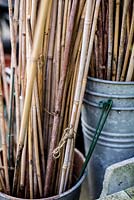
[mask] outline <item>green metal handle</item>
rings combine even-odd
[[[104,126],[107,119],[109,113],[112,107],[113,102],[110,98],[107,102],[101,102],[102,108],[103,109],[98,123],[97,126],[96,131],[91,144],[87,155],[84,163],[79,177],[77,181],[79,181],[81,177],[82,177],[84,173],[88,163],[91,157],[96,145],[102,130]]]

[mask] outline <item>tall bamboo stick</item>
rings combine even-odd
[[[107,66],[107,58],[108,44],[108,28],[109,24],[107,23],[109,22],[108,18],[109,14],[108,9],[108,2],[105,2],[105,11],[106,9],[105,17],[104,30],[103,28],[104,32],[104,51],[103,49],[104,53],[104,65]],[[105,74],[105,80],[107,76],[107,71]]]
[[[0,173],[0,180],[1,188],[2,192],[6,193],[6,188],[3,178],[1,174],[1,170]]]
[[[129,36],[130,28],[130,13],[128,11],[127,16],[127,38]]]
[[[7,195],[8,194],[10,194],[10,188],[9,179],[8,166],[7,153],[7,149],[6,134],[4,124],[4,107],[3,100],[2,91],[2,87],[1,76],[0,78],[0,122],[1,132],[2,148],[3,159],[5,176],[6,188]]]
[[[109,32],[108,47],[108,58],[107,73],[107,79],[110,80],[111,78],[112,65],[112,61],[113,45],[113,20],[114,2],[113,0],[109,0]]]
[[[125,77],[128,64],[129,60],[129,57],[131,52],[132,44],[134,33],[134,4],[133,2],[133,7],[132,20],[131,24],[130,33],[129,35],[127,47],[125,57],[124,63],[122,71],[121,78],[121,79],[119,80],[124,81]]]
[[[42,136],[43,131],[42,131],[41,116],[41,112],[39,102],[39,98],[38,91],[37,82],[35,79],[34,98],[35,98],[36,110],[37,117],[38,131],[39,142],[40,148],[40,153],[41,167],[43,176],[42,181],[46,182],[45,181],[45,166],[46,168],[45,164],[45,160],[44,147],[43,134]]]
[[[52,79],[55,77],[56,80],[57,74],[56,77],[54,72],[54,77],[53,76],[53,64],[54,48],[54,42],[53,42],[56,36],[56,27],[57,11],[57,1],[54,1],[53,4],[52,16],[51,21],[51,26],[49,42],[47,63],[47,67],[49,71],[49,80],[47,81],[48,89],[47,87],[49,95],[46,95],[50,98],[46,99],[49,101],[49,107],[47,108],[52,114],[54,111],[54,103],[55,91],[52,86],[54,86],[55,84],[54,79]],[[48,120],[48,135],[46,131],[46,133],[48,136],[48,147],[49,145],[51,136],[53,120],[53,115],[51,114],[45,113],[49,116],[47,116]],[[57,72],[57,68],[56,66],[56,70]],[[58,86],[55,86],[55,87],[56,88]]]
[[[104,60],[103,51],[103,19],[102,10],[101,8],[99,12],[98,23],[98,50],[99,56],[98,54],[99,62],[99,67],[98,65],[99,69],[99,75],[98,73],[99,77],[97,78],[103,79],[104,75],[103,74],[103,63],[104,65],[103,60]],[[94,68],[92,67],[93,70],[91,70],[94,75]]]
[[[22,31],[23,17],[23,10],[24,2],[23,4],[24,0],[21,0],[20,2],[19,17],[19,49],[18,64],[18,78],[19,90],[21,87],[21,78],[22,64]]]
[[[34,35],[36,25],[37,17],[37,12],[38,0],[32,0],[32,4],[31,15],[31,20],[32,34]]]
[[[118,59],[117,61],[118,57],[118,45],[119,41],[118,43],[119,39],[119,22],[120,16],[119,18],[120,14],[120,0],[116,0],[116,12],[115,21],[115,25],[114,40],[114,50],[113,59],[112,74],[112,80],[115,81],[116,77],[116,73],[117,65]]]
[[[126,25],[127,14],[130,2],[130,0],[124,0],[124,4],[123,15],[122,23],[121,32],[120,41],[119,52],[118,61],[117,72],[116,81],[119,81],[120,79],[121,71],[123,62],[124,48],[125,43],[126,29],[127,26]]]
[[[33,158],[34,167],[33,165],[34,169],[33,178],[33,182],[34,188],[33,186],[34,192],[34,198],[36,198],[38,193],[38,187],[37,174],[35,163],[35,154],[33,150],[33,156],[34,160]]]
[[[56,56],[57,54],[56,62],[56,66],[57,70],[55,71],[57,71],[56,78],[56,90],[58,95],[58,90],[60,75],[60,67],[61,51],[61,39],[62,23],[62,14],[63,0],[59,0],[58,3],[58,10],[57,25],[57,51]]]
[[[30,198],[33,199],[33,154],[32,150],[33,142],[33,134],[32,129],[31,114],[29,118],[28,134],[28,153],[29,157],[28,155],[29,159],[29,177],[30,191]]]
[[[131,81],[133,76],[134,68],[134,46],[133,44],[132,52],[129,65],[127,74],[126,79],[126,81]]]
[[[40,199],[43,195],[42,181],[41,170],[39,156],[39,150],[38,141],[37,126],[37,117],[36,113],[35,100],[34,95],[32,101],[32,110],[33,114],[32,112],[33,124],[33,134],[34,138],[33,136],[34,141],[35,155],[35,160],[37,175],[37,177],[39,188]]]
[[[9,16],[10,30],[11,46],[11,68],[12,74],[11,72],[10,88],[10,97],[9,114],[9,131],[8,129],[9,133],[9,163],[11,168],[13,165],[13,134],[11,134],[12,121],[13,111],[12,107],[13,103],[14,86],[14,73],[17,66],[16,53],[16,42],[15,33],[14,29],[13,16],[12,1],[10,0],[8,0],[9,12]],[[17,99],[17,96],[16,97]]]
[[[69,1],[67,0],[65,0],[64,12],[63,23],[62,33],[61,48],[61,65],[62,63],[62,59],[64,55],[65,43],[66,34],[67,22],[67,17],[68,5]]]
[[[26,53],[28,52],[27,45],[27,38],[29,37],[26,37],[27,33],[27,27],[26,12],[27,11],[26,8],[27,10],[26,0],[24,0],[23,5],[24,3],[23,8],[23,12],[22,10],[23,14],[22,29],[22,64],[21,79],[21,85],[22,89],[21,89],[23,97],[24,99],[25,95],[26,85],[27,72],[26,65],[27,55]]]
[[[0,34],[0,59],[2,70],[1,68],[2,73],[3,85],[5,98],[7,109],[8,117],[9,115],[9,94],[8,85],[6,80],[5,69],[5,65],[4,50],[1,36]]]
[[[14,27],[15,37],[17,41],[17,36],[18,26],[18,22],[19,8],[19,3],[21,3],[17,0],[15,0],[14,5],[14,16],[13,17]]]
[[[20,174],[21,172],[20,179],[20,190],[21,194],[23,194],[25,190],[25,185],[26,171],[26,162],[27,148],[27,135],[26,133],[25,139],[24,146],[22,154],[21,165],[21,170]]]

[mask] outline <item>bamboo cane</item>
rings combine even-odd
[[[27,147],[27,136],[26,134],[25,139],[24,146],[22,154],[21,163],[21,170],[20,174],[21,172],[20,179],[20,193],[23,194],[25,190],[25,184],[26,170],[26,161]]]
[[[75,68],[74,77],[72,77],[73,85],[70,85],[71,90],[72,89],[71,93],[70,106],[68,116],[68,124],[66,124],[66,127],[65,125],[63,131],[70,123],[71,118],[73,103],[75,90],[77,77],[78,77],[79,64],[80,60],[81,46],[82,45],[80,41],[77,57],[76,59]],[[69,166],[67,170],[67,176],[66,174],[65,184],[63,185],[67,186],[66,185],[69,187],[65,188],[64,189],[64,190],[70,188],[72,183],[73,167],[73,159],[70,155],[69,162]],[[73,144],[74,142],[71,145],[71,149],[70,151],[72,152],[71,155],[73,154],[74,146]]]
[[[20,109],[19,100],[19,91],[18,82],[19,84],[18,79],[18,70],[16,67],[15,72],[15,76],[14,74],[15,78],[14,77],[15,81],[15,98],[16,102],[15,100],[16,106],[16,127],[17,137],[16,137],[18,141],[19,134],[20,124],[20,112],[19,107]],[[18,21],[19,6],[19,2],[20,1],[16,0],[14,4],[14,14],[13,18],[14,28],[14,37],[16,47],[17,49],[17,37]],[[15,61],[15,62],[17,66],[17,61]],[[15,51],[17,51],[16,48]]]
[[[30,198],[33,199],[33,151],[32,153],[33,139],[32,126],[31,122],[32,124],[31,120],[31,116],[30,114],[29,120],[28,135],[28,148],[29,162],[29,177],[30,191]]]
[[[59,0],[58,3],[58,10],[57,25],[57,51],[56,56],[57,54],[56,63],[57,63],[56,67],[57,71],[56,69],[57,72],[56,77],[56,90],[58,95],[58,90],[60,75],[60,67],[61,51],[61,38],[62,22],[62,8],[63,0]]]
[[[15,100],[16,106],[16,136],[17,142],[19,137],[20,123],[20,109],[19,94],[18,80],[18,76],[17,69],[15,69],[15,75],[14,73],[15,78],[14,76],[15,82],[15,98],[16,102]]]
[[[37,174],[35,163],[35,153],[34,153],[33,157],[34,155],[33,159],[34,158],[33,162],[34,164],[34,169],[33,178],[33,182],[34,188],[33,186],[34,192],[34,197],[36,200],[38,192],[38,187]]]
[[[10,29],[11,44],[12,50],[12,54],[11,58],[12,60],[12,64],[11,62],[12,67],[16,68],[17,64],[16,57],[16,44],[15,33],[14,29],[13,16],[12,5],[12,1],[10,0],[8,0],[9,11],[9,15]]]
[[[69,84],[70,83],[71,86],[73,84],[69,82],[73,82],[72,81],[71,79],[70,81],[70,70],[68,70],[67,76],[65,84],[64,92],[62,102],[62,107],[60,119],[59,131],[58,136],[58,141],[62,136],[60,135],[63,135],[62,132],[63,134],[62,129],[63,131],[65,126],[66,128],[68,124],[68,106],[70,98],[71,93],[70,89]],[[61,152],[60,160],[58,162],[58,173],[56,175],[56,193],[58,192],[60,177],[61,172],[61,168],[64,157],[63,158],[64,154],[62,153]],[[68,88],[69,86],[69,93],[68,91],[67,93]],[[64,153],[64,149],[63,147],[63,151]],[[68,93],[68,95],[66,94]]]
[[[0,180],[2,192],[6,193],[6,187],[3,179],[1,174],[1,170],[0,172]]]
[[[75,70],[76,68],[74,76],[73,84],[72,88],[73,88],[71,96],[70,106],[69,117],[69,124],[71,120],[71,117],[73,105],[74,96],[75,92],[77,77],[78,77],[79,65],[80,61],[81,49],[82,42],[81,42],[79,47],[79,51],[77,57],[75,65]],[[71,156],[70,156],[69,160],[70,164],[70,171],[68,167],[68,171],[67,173],[69,174],[68,183],[68,188],[70,188],[72,184],[73,171],[74,161],[73,163],[74,159],[73,160],[74,156],[74,152],[75,142],[73,141],[71,145],[71,151],[73,151],[70,155],[73,155]],[[77,133],[77,130],[74,129],[74,132]],[[66,177],[66,182],[67,180],[68,174]],[[79,120],[78,121],[79,123]]]
[[[12,131],[12,127],[13,111],[13,106],[14,90],[14,72],[15,68],[12,68],[11,75],[12,79],[11,77],[12,83],[11,81],[11,86],[10,90],[11,90],[10,96],[9,107],[9,114],[8,129],[8,161],[10,173],[10,178],[11,176],[11,169],[13,166],[13,138],[14,136]]]
[[[67,19],[68,5],[69,1],[67,0],[65,0],[64,12],[63,21],[62,35],[61,46],[61,65],[62,63],[62,59],[64,55],[65,43],[66,33],[67,23]]]
[[[35,160],[37,175],[37,177],[39,188],[40,199],[43,195],[42,186],[41,168],[40,167],[39,152],[38,140],[37,129],[37,122],[36,124],[37,120],[36,109],[35,104],[36,106],[35,101],[35,99],[33,95],[32,104],[32,110],[33,114],[32,112],[33,124],[33,136],[34,140],[35,156]]]
[[[0,79],[0,120],[1,132],[2,148],[3,159],[5,176],[6,188],[7,195],[8,194],[10,194],[10,188],[9,179],[8,166],[7,153],[7,149],[6,136],[4,124],[4,108],[3,101],[2,90],[2,86],[1,77]],[[2,184],[2,181],[1,182]]]
[[[17,40],[17,36],[18,22],[19,8],[19,3],[21,3],[17,0],[15,0],[14,5],[14,14],[13,18],[14,26],[15,37]]]
[[[126,51],[124,63],[122,71],[121,78],[121,79],[119,80],[124,81],[126,73],[129,60],[129,57],[131,52],[132,44],[134,33],[134,2],[133,4],[133,12],[131,25],[130,32],[128,40],[127,49]]]
[[[30,48],[30,52],[31,52],[33,41],[32,29],[31,25],[31,22],[30,15],[27,19],[27,29],[29,41]]]
[[[130,13],[128,11],[127,16],[127,38],[129,36],[130,28]]]
[[[32,34],[34,35],[36,25],[37,17],[37,10],[38,0],[32,0],[32,4],[31,15],[31,20]]]
[[[70,100],[67,97],[67,93],[69,85],[71,80],[70,80],[71,78],[72,70],[71,66],[69,66],[66,78],[66,82],[65,83],[63,96],[62,101],[62,105],[60,117],[60,121],[58,131],[58,142],[61,136],[62,134],[63,136],[62,131],[63,127],[66,126],[68,120],[67,115],[69,113],[65,111],[67,110],[66,107],[67,102],[66,104],[67,99]],[[60,159],[58,163],[58,174],[56,176],[56,187],[55,189],[56,193],[58,192],[59,184],[60,176],[61,172],[61,168],[64,157],[63,158],[64,154],[64,153],[61,153]],[[64,148],[63,147],[63,152],[64,152]],[[66,114],[64,113],[66,112]]]
[[[19,56],[18,61],[19,59],[18,64],[18,78],[19,90],[21,87],[21,78],[22,64],[22,31],[23,17],[23,10],[24,2],[23,4],[24,0],[22,0],[20,1],[20,5],[19,14],[20,12],[19,19]]]
[[[72,4],[72,0],[68,0],[69,2],[68,1],[68,6],[67,19],[67,23],[66,27],[67,27],[68,27],[69,21],[71,10]],[[67,28],[66,28],[66,30],[69,29]]]
[[[115,81],[116,77],[116,73],[117,65],[118,59],[117,61],[118,57],[118,47],[119,33],[119,22],[120,8],[120,0],[116,0],[116,11],[115,22],[115,26],[114,41],[114,52],[113,59],[112,74],[112,80]]]
[[[70,123],[72,111],[73,105],[74,96],[75,92],[76,84],[78,75],[79,67],[80,63],[79,65],[80,61],[81,49],[82,45],[82,41],[81,41],[79,46],[79,50],[77,56],[75,66],[75,70],[73,80],[72,92],[71,97],[70,105],[69,118],[69,123]]]
[[[54,42],[53,42],[56,36],[56,21],[57,17],[56,13],[57,9],[57,2],[56,0],[53,4],[52,17],[51,26],[49,42],[48,53],[47,66],[49,70],[49,75],[50,75],[48,83],[49,85],[48,90],[49,96],[48,94],[49,98],[48,100],[49,102],[49,107],[50,113],[53,113],[54,111],[54,102],[55,94],[55,90],[53,90],[55,83],[54,79],[55,75],[55,73],[53,68],[53,64],[54,48]],[[50,143],[51,134],[52,130],[53,119],[53,115],[48,115],[48,129],[49,127],[48,132],[49,130],[48,135],[48,143]],[[53,73],[54,71],[54,75]]]
[[[108,2],[105,2],[105,8],[106,12],[105,17],[106,18],[104,26],[104,51],[103,49],[104,53],[104,65],[107,66],[107,58],[108,44],[108,25],[109,27],[108,22],[108,13],[109,15],[108,10]],[[105,78],[106,80],[107,74],[107,73],[106,71],[104,79]]]
[[[94,48],[95,46],[95,56],[96,60],[95,58],[96,72],[96,78],[99,78],[99,58],[98,45],[98,31],[95,35],[95,40],[94,44],[95,42]]]
[[[26,0],[24,0],[23,5],[24,3],[23,8],[23,14],[22,29],[22,69],[21,76],[21,80],[22,94],[24,99],[25,95],[26,81],[26,74],[27,76],[26,67],[26,61],[27,57],[26,52],[28,52],[27,45],[27,38],[26,36],[27,32],[26,28],[27,28],[26,24],[27,26],[26,15],[26,8],[27,8],[26,4]]]
[[[82,16],[82,13],[86,11],[84,11],[86,7],[86,1],[84,0],[80,0],[79,6],[78,13],[76,17],[76,19],[74,31],[74,33],[79,26],[78,25],[80,20]],[[93,3],[95,3],[95,0],[94,1]]]
[[[8,87],[6,79],[5,70],[5,65],[4,50],[3,45],[1,37],[1,34],[0,37],[0,59],[2,70],[1,68],[2,73],[3,85],[5,98],[7,109],[8,117],[9,115],[9,98],[8,100],[9,94]]]
[[[40,64],[38,66],[38,85],[39,99],[41,107],[41,117],[42,115],[43,100],[43,96],[42,92],[44,87],[44,77],[46,73],[46,69],[45,66],[47,62],[48,47],[48,43],[50,35],[50,25],[52,13],[52,0],[51,3],[49,5],[46,24],[45,31],[45,33],[43,37],[43,42],[44,40],[42,47],[42,49],[40,53],[41,54],[40,57]],[[49,103],[50,105],[50,100]],[[43,55],[44,53],[44,57]],[[44,61],[45,59],[45,63]]]
[[[121,71],[123,62],[124,48],[125,43],[126,29],[126,24],[127,14],[130,2],[130,0],[124,0],[124,4],[123,15],[122,23],[121,32],[120,41],[119,52],[118,61],[117,72],[116,81],[119,81],[120,79]]]
[[[51,25],[53,12],[54,11],[50,9],[52,7],[53,10],[53,6],[53,5],[57,5],[57,0],[53,2],[49,7],[49,8],[46,25],[45,33],[44,38],[44,44],[43,48],[44,48],[42,51],[42,55],[44,55],[43,67],[42,80],[42,91],[46,93],[46,95],[44,95],[42,94],[41,106],[41,116],[44,118],[45,122],[45,126],[44,130],[45,134],[44,137],[46,138],[46,142],[47,140],[47,135],[50,135],[45,133],[48,133],[49,123],[49,117],[46,112],[44,115],[43,111],[44,111],[42,108],[44,108],[49,111],[50,109],[50,101],[48,100],[50,96],[48,90],[49,87],[47,86],[51,86],[51,85],[48,80],[51,80],[48,77],[50,77],[49,67],[47,65],[47,58],[49,46],[50,37]],[[40,83],[40,78],[38,74],[39,80],[38,80]],[[44,143],[46,144],[48,144],[48,142]],[[45,146],[47,150],[47,145],[46,146]],[[49,73],[49,76],[48,75]],[[44,102],[46,103],[43,103]],[[47,155],[47,152],[46,153]]]
[[[39,102],[39,97],[38,92],[37,81],[35,80],[34,96],[35,100],[36,108],[37,120],[38,124],[37,122],[38,126],[38,132],[39,138],[40,150],[41,154],[40,152],[40,157],[42,164],[42,168],[41,166],[42,170],[43,176],[44,178],[41,180],[44,180],[45,183],[45,161],[44,149],[44,145],[42,133],[42,129],[41,118],[41,114]]]
[[[126,81],[131,81],[132,79],[133,74],[134,70],[134,64],[133,66],[134,60],[134,46],[133,44],[132,52],[129,65],[127,74],[126,79]]]
[[[114,2],[113,0],[109,0],[109,32],[108,47],[108,58],[107,73],[107,80],[110,80],[111,79],[112,63],[113,46],[113,20]]]
[[[99,75],[98,73],[99,77],[97,78],[103,79],[104,75],[103,74],[103,62],[104,58],[103,53],[103,23],[102,18],[103,20],[102,15],[102,10],[101,8],[99,12],[98,23],[98,50],[99,56],[98,54],[99,62],[99,67],[98,65],[99,69]],[[92,71],[93,71],[92,73],[94,74],[94,70],[93,66],[91,69],[93,69]]]
[[[13,114],[12,116],[13,111],[12,107],[13,101],[14,85],[14,73],[17,66],[16,53],[16,43],[14,27],[13,19],[12,2],[11,0],[8,0],[9,12],[9,17],[10,29],[11,45],[12,50],[11,55],[11,67],[12,73],[11,73],[10,90],[10,97],[9,114],[9,164],[11,168],[13,165],[13,135],[11,133],[12,122],[12,118]],[[16,98],[18,98],[17,96],[16,94]],[[17,107],[18,109],[18,104]]]
[[[44,118],[45,123],[44,126],[44,138],[45,138],[44,142],[45,146],[45,150],[49,149],[48,148],[49,143],[48,140],[49,132],[48,134],[49,128],[49,116],[47,112],[45,112],[44,117],[43,114],[42,110],[43,106],[44,106],[47,111],[50,111],[50,98],[51,100],[50,91],[49,93],[51,86],[51,67],[49,67],[47,62],[48,60],[48,59],[49,43],[51,35],[50,34],[51,30],[51,26],[53,13],[53,6],[57,4],[57,0],[55,0],[49,7],[48,16],[46,26],[44,40],[44,50],[41,51],[44,52],[44,56],[43,71],[42,82],[43,80],[42,88],[42,92],[43,90],[46,94],[47,95],[42,95],[41,106],[41,116],[43,116]],[[40,77],[38,73],[38,82],[40,82]],[[52,5],[52,10],[51,12],[51,7]],[[45,102],[43,105],[43,100]],[[46,154],[47,156],[47,152],[46,150]],[[55,11],[55,8],[54,9]]]
[[[1,175],[4,180],[4,170],[3,161],[2,163],[3,158],[1,157],[3,157],[2,152],[2,148],[0,149],[1,151],[0,159],[0,163]]]
[[[27,171],[26,169],[26,175],[25,188],[25,193],[24,197],[25,199],[29,199],[30,197],[29,193],[30,195],[29,185],[29,173],[28,162],[27,162],[26,163],[26,167]],[[27,160],[27,159],[26,157],[26,162]]]

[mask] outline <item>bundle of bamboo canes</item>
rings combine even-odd
[[[98,18],[95,37],[94,42],[94,49],[92,53],[92,59],[90,69],[90,76],[102,79],[116,81],[133,81],[133,74],[134,70],[133,63],[134,63],[133,59],[134,51],[133,53],[134,35],[134,4],[133,0],[123,0],[125,1],[118,0],[112,1],[114,0],[109,0],[107,1],[101,1],[101,5]]]
[[[2,192],[21,198],[38,198],[51,196],[56,194],[60,194],[72,186],[73,166],[73,157],[77,130],[80,116],[80,112],[85,90],[88,73],[92,76],[110,80],[132,80],[133,70],[133,61],[134,49],[133,45],[134,23],[134,3],[130,0],[124,0],[121,5],[119,0],[114,1],[90,0],[15,0],[13,5],[11,0],[8,0],[9,8],[10,29],[11,41],[11,77],[10,88],[6,81],[4,68],[5,64],[2,40],[0,37],[0,110],[1,117],[0,120],[1,125],[2,151],[2,155],[0,155],[0,182],[0,188]],[[133,4],[133,11],[129,10]],[[6,106],[6,118],[4,103]]]

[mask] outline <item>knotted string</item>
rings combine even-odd
[[[66,142],[67,142],[68,139],[72,139],[75,138],[75,134],[76,134],[74,130],[73,131],[73,132],[70,130],[74,128],[66,128],[63,133],[63,135],[58,145],[53,151],[53,157],[54,159],[58,159],[59,158],[61,154],[61,150]]]

